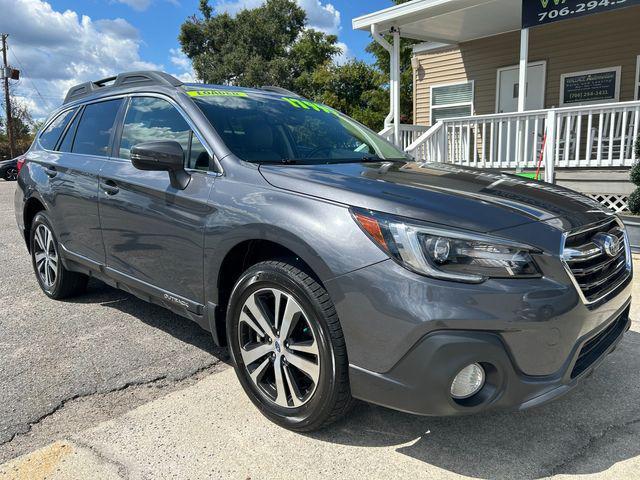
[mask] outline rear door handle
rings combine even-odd
[[[107,195],[114,195],[118,193],[119,189],[115,183],[116,182],[110,181],[112,180],[108,180],[100,183],[100,186]]]
[[[58,172],[57,172],[56,168],[52,166],[48,166],[47,168],[46,166],[45,172],[48,176],[52,178],[56,176]]]

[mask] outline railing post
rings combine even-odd
[[[555,108],[548,111],[546,119],[546,143],[544,155],[545,167],[545,181],[549,183],[554,183],[555,177],[554,171],[555,163],[555,149],[557,132],[556,131],[556,122],[557,114]]]

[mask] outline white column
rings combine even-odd
[[[555,161],[556,133],[557,116],[555,109],[550,109],[547,114],[546,125],[546,144],[544,153],[545,171],[545,181],[549,183],[555,183],[555,171],[554,173]]]
[[[521,29],[519,70],[518,112],[522,112],[526,111],[527,81],[528,65],[529,35],[529,29]],[[517,127],[516,138],[516,161],[519,168],[523,165],[526,154],[523,149],[524,141],[524,135],[529,134],[525,130],[525,120],[519,119],[516,123]]]
[[[518,112],[524,112],[526,109],[527,75],[529,43],[529,29],[523,29],[521,32],[520,51],[519,72],[519,87],[518,108]]]
[[[392,79],[391,89],[393,101],[394,125],[394,138],[396,146],[402,147],[402,144],[400,134],[400,58],[400,32],[397,28],[393,30],[393,44],[392,61],[391,65],[392,73],[391,77]]]
[[[390,57],[390,91],[389,96],[390,106],[390,110],[384,121],[384,127],[386,128],[390,126],[394,116],[394,111],[393,113],[394,106],[393,95],[392,91],[391,86],[393,82],[394,71],[393,64],[393,48],[391,44],[380,34],[379,30],[378,25],[374,24],[371,27],[371,34],[374,40],[379,44],[389,53]]]

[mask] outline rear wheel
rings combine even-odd
[[[340,418],[347,410],[351,403],[348,381],[348,365],[344,340],[334,306],[324,288],[306,273],[287,263],[272,261],[257,264],[244,273],[234,288],[227,315],[227,335],[237,375],[244,389],[256,406],[271,420],[289,429],[303,431],[318,429]]]
[[[54,299],[61,299],[76,295],[84,292],[88,279],[86,275],[67,270],[62,263],[59,252],[59,245],[48,217],[45,212],[38,212],[33,220],[30,231],[30,242],[33,267],[39,284],[44,293]]]

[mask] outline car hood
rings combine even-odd
[[[378,163],[361,163],[310,165],[261,165],[260,170],[265,180],[275,187],[349,205],[480,232],[490,232],[541,220],[563,230],[568,230],[604,219],[609,215],[599,203],[573,191],[553,185],[499,172],[459,167],[445,164],[420,164],[413,162],[382,162]]]

